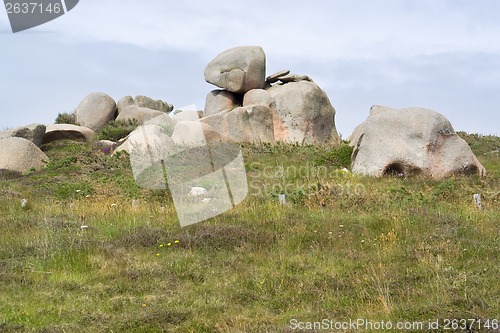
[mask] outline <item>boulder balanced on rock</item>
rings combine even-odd
[[[350,145],[354,147],[352,158],[352,172],[378,177],[392,174],[403,175],[420,174],[437,179],[456,174],[485,174],[486,170],[474,155],[466,142],[458,136],[449,121],[442,115],[434,111],[418,108],[394,109],[382,106],[373,106],[367,120],[356,128],[351,136]]]
[[[335,111],[324,91],[307,76],[303,75],[290,74],[290,70],[281,71],[265,78],[265,54],[261,47],[238,47],[223,52],[210,62],[205,71],[206,81],[226,90],[215,90],[209,93],[206,100],[203,122],[207,123],[227,137],[236,142],[271,142],[280,141],[305,144],[322,143],[337,144],[341,142],[335,126]]]
[[[205,70],[205,80],[209,83],[213,84],[228,91],[243,94],[251,89],[264,88],[265,84],[266,59],[265,54],[262,48],[258,46],[244,46],[230,49],[221,53],[208,64]]]

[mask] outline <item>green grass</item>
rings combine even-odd
[[[422,321],[452,319],[499,319],[500,271],[500,157],[482,152],[481,137],[477,137],[475,149],[489,172],[488,177],[454,177],[439,181],[422,178],[391,177],[380,179],[361,177],[336,170],[345,164],[346,145],[337,148],[289,145],[247,145],[243,147],[250,191],[249,197],[234,209],[208,221],[183,228],[179,227],[169,192],[149,191],[137,187],[132,178],[127,155],[108,156],[84,143],[56,142],[43,148],[52,161],[45,169],[25,175],[0,174],[0,332],[293,332],[289,321],[347,320],[361,318],[374,321]],[[471,199],[474,192],[483,194],[483,210],[475,208]],[[277,195],[287,193],[288,205],[279,205]],[[20,201],[28,198],[28,206],[22,209]]]

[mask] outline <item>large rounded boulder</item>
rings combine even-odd
[[[116,108],[116,103],[110,96],[104,93],[92,93],[84,98],[77,107],[76,112],[76,119],[78,124],[89,128],[94,131],[98,131],[107,125],[106,124],[114,119]]]
[[[266,84],[265,78],[266,66],[266,57],[263,49],[259,46],[243,46],[230,49],[223,52],[213,59],[207,66],[204,73],[206,81],[228,91],[242,94],[252,89],[264,88]]]
[[[12,137],[3,139],[0,139],[0,170],[5,170],[22,173],[25,173],[33,169],[41,169],[50,159],[32,142],[24,138]]]
[[[378,177],[393,174],[402,176],[420,174],[438,179],[451,175],[462,174],[479,174],[484,175],[486,171],[471,150],[467,143],[457,135],[450,122],[442,115],[434,111],[421,108],[413,108],[397,109],[381,106],[373,106],[367,120],[356,128],[350,138],[350,145],[354,147],[352,159],[352,172]]]
[[[303,80],[296,82],[291,82],[284,84],[276,84],[266,90],[270,95],[260,92],[259,96],[254,92],[252,98],[245,98],[245,104],[247,99],[254,100],[250,103],[259,103],[258,98],[262,99],[262,104],[267,105],[272,102],[271,108],[274,110],[274,135],[276,140],[293,143],[314,144],[322,143],[335,144],[340,143],[340,138],[337,132],[335,124],[335,111],[327,95],[318,85],[311,81]]]

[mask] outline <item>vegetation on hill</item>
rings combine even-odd
[[[422,178],[390,177],[379,179],[357,176],[338,169],[349,166],[350,149],[345,143],[338,148],[281,144],[242,145],[250,191],[247,199],[234,209],[208,221],[183,228],[179,227],[169,191],[152,191],[138,188],[133,179],[126,153],[110,156],[88,144],[76,142],[53,142],[43,148],[51,160],[45,169],[24,176],[0,173],[0,332],[316,332],[320,330],[294,330],[300,322],[315,322],[327,319],[339,322],[360,319],[413,325],[413,331],[432,331],[425,325],[439,319],[442,326],[435,332],[444,332],[445,320],[475,319],[474,328],[454,330],[465,332],[494,331],[500,311],[500,209],[500,157],[492,151],[499,147],[500,138],[462,134],[489,172],[487,177],[453,177],[438,181]],[[475,207],[472,197],[476,193],[482,194],[482,210]],[[286,193],[287,205],[280,205],[277,196]],[[21,206],[21,199],[27,199],[27,206]]]

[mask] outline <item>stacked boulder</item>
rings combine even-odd
[[[205,71],[205,80],[209,83],[213,84],[222,89],[212,91],[207,95],[204,113],[201,122],[208,124],[224,136],[235,142],[272,142],[279,141],[310,144],[319,143],[340,143],[340,138],[335,127],[335,111],[324,91],[312,81],[309,77],[290,74],[290,71],[282,71],[266,78],[266,55],[260,46],[245,46],[230,49],[221,53],[208,64]]]

